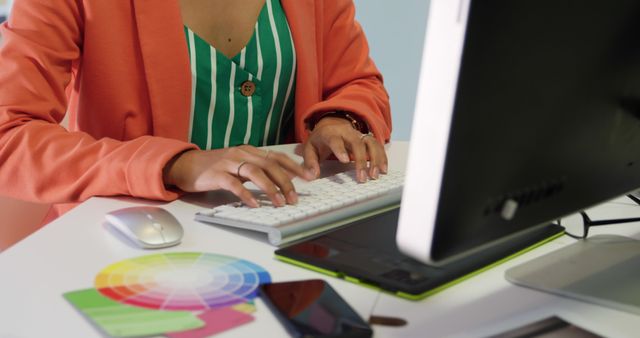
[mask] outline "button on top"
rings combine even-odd
[[[240,88],[241,94],[246,97],[251,96],[255,93],[256,87],[255,83],[251,81],[245,81],[241,84]]]

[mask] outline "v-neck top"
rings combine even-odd
[[[296,64],[295,49],[286,17],[279,0],[266,0],[257,20],[252,37],[246,46],[235,57],[229,58],[185,26],[184,30],[188,44],[192,77],[192,89],[189,136],[191,142],[203,149],[215,149],[245,144],[257,146],[276,144],[283,140],[291,123],[293,113]]]

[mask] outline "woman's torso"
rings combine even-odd
[[[192,81],[189,140],[204,149],[212,149],[247,144],[258,146],[273,144],[281,141],[291,123],[293,104],[296,63],[295,50],[285,14],[278,0],[252,1],[239,5],[225,5],[227,2],[213,1],[198,8],[190,7],[183,11],[186,38],[189,50]],[[207,12],[214,13],[208,21]]]

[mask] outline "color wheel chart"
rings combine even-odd
[[[271,282],[270,274],[261,267],[248,261],[228,256],[206,253],[166,253],[145,256],[124,260],[108,266],[96,276],[95,287],[103,295],[117,302],[152,309],[194,311],[220,308],[246,302],[256,297],[258,285]]]

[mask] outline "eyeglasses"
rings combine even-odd
[[[608,225],[628,223],[636,222],[640,222],[640,217],[630,218],[601,220],[592,221],[584,211],[580,211],[580,212],[558,220],[557,223],[565,228],[565,233],[572,238],[581,239],[586,239],[589,233],[589,229],[594,226]],[[626,195],[637,204],[640,205],[640,199],[639,199],[633,195]]]

